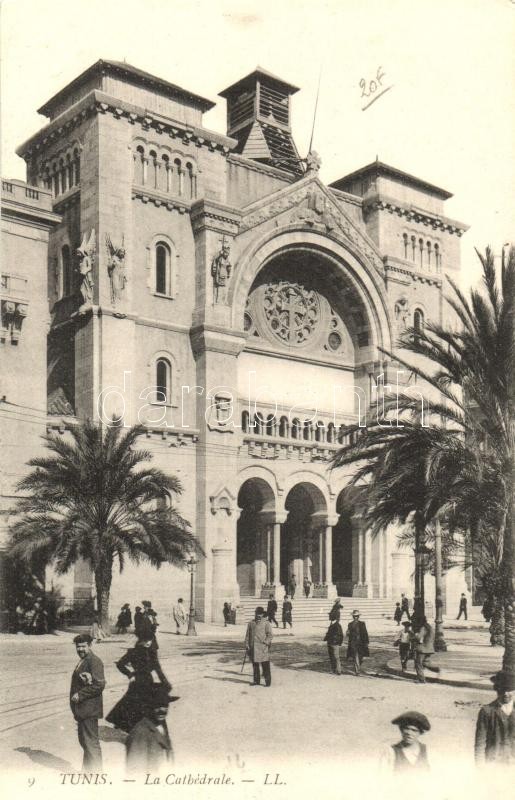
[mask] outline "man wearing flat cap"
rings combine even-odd
[[[271,686],[270,652],[272,641],[272,628],[270,623],[265,617],[265,612],[263,607],[257,607],[255,611],[255,619],[248,623],[245,641],[245,645],[246,651],[253,665],[253,685],[260,685],[260,664],[262,669],[264,680],[267,687]]]
[[[429,768],[427,752],[427,747],[419,741],[421,735],[430,730],[430,723],[425,715],[416,711],[408,711],[392,720],[392,724],[397,725],[401,733],[401,741],[390,747],[383,757],[382,764],[387,770],[396,774],[415,774],[419,772],[427,772]]]
[[[506,765],[515,765],[515,714],[514,709],[515,675],[500,670],[490,678],[497,695],[496,700],[480,709],[477,721],[475,740],[475,756],[476,764],[494,763]]]
[[[88,634],[83,634],[75,637],[73,641],[80,659],[72,674],[70,692],[70,706],[78,727],[78,738],[83,751],[83,758],[82,771],[95,772],[102,771],[102,755],[99,741],[98,728],[98,721],[103,715],[102,693],[105,687],[104,667],[102,661],[91,650],[92,637]]]
[[[145,699],[144,716],[132,729],[126,741],[126,762],[127,772],[131,774],[156,773],[173,761],[173,751],[166,721],[169,705],[173,698],[169,696],[167,687],[160,684],[154,684]]]

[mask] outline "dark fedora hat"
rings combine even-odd
[[[493,684],[495,689],[499,689],[503,691],[509,691],[507,692],[515,691],[515,675],[502,670],[492,675],[490,679]]]
[[[255,610],[255,615],[260,614],[260,615],[264,615],[265,613],[265,611],[263,607],[262,606],[258,606]]]
[[[431,726],[428,719],[424,714],[414,711],[410,711],[402,714],[392,720],[392,724],[398,725],[402,729],[403,725],[410,724],[415,725],[422,732],[429,731]]]
[[[143,702],[147,707],[152,708],[167,706],[176,699],[171,697],[166,687],[161,684],[154,684],[148,691],[146,694]]]

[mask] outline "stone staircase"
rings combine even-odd
[[[344,597],[340,599],[342,604],[341,615],[341,620],[350,621],[352,610],[359,609],[362,619],[366,620],[392,618],[396,603],[390,599],[377,599]],[[313,598],[307,598],[296,594],[293,604],[293,623],[300,622],[318,622],[327,623],[329,611],[333,604],[332,600]],[[239,607],[243,610],[238,616],[238,622],[246,622],[254,618],[255,608],[260,605],[266,610],[267,600],[254,597],[245,596],[240,598]],[[281,624],[281,601],[278,601],[277,621]]]

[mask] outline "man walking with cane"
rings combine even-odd
[[[265,612],[263,607],[257,607],[255,611],[255,619],[248,624],[245,641],[246,654],[248,654],[253,665],[253,685],[260,685],[260,664],[262,669],[264,680],[267,687],[271,686],[270,652],[272,640],[272,628],[269,621],[265,617]]]

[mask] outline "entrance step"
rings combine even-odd
[[[341,615],[341,620],[350,620],[353,609],[359,609],[362,619],[366,620],[392,618],[395,607],[395,601],[388,599],[358,598],[345,597],[340,599],[342,604]],[[293,622],[327,622],[329,612],[334,602],[325,598],[307,598],[298,596],[293,601]],[[243,608],[243,620],[248,621],[254,618],[255,607],[262,606],[266,611],[267,600],[256,597],[245,596],[240,598],[239,606]],[[278,601],[277,621],[281,621],[281,602]]]

